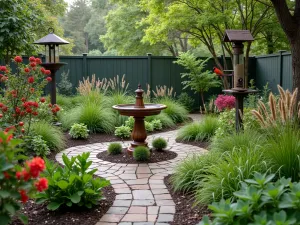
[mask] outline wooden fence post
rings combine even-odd
[[[83,53],[83,68],[82,66],[83,70],[83,77],[87,77],[87,53]]]

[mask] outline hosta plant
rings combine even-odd
[[[46,171],[41,175],[48,179],[49,189],[37,195],[37,203],[48,202],[47,208],[50,210],[55,210],[62,206],[66,206],[70,207],[75,206],[80,206],[90,208],[95,205],[103,198],[101,190],[104,187],[108,186],[110,183],[106,179],[100,178],[92,178],[97,169],[89,170],[89,168],[93,162],[87,160],[90,154],[89,152],[76,156],[69,159],[64,153],[62,157],[64,163],[64,167],[59,166],[59,165],[46,160]]]
[[[86,125],[85,125],[81,123],[76,123],[72,125],[70,130],[69,133],[72,138],[77,139],[87,139],[89,135],[88,132],[89,132]]]
[[[115,134],[117,137],[124,138],[129,138],[131,135],[131,131],[130,127],[122,125],[122,126],[118,127],[117,126],[115,130]]]
[[[48,146],[46,141],[44,140],[43,139],[41,135],[36,135],[32,136],[28,136],[24,138],[24,142],[25,144],[24,149],[26,149],[26,155],[30,155],[30,154],[44,157],[45,156],[49,154],[50,154],[50,150]]]
[[[213,221],[210,221],[208,217],[204,217],[202,221],[199,225],[236,224],[244,224],[259,225],[263,224],[270,225],[285,224],[287,225],[300,223],[300,217],[299,213],[300,207],[300,183],[292,183],[290,178],[282,178],[276,181],[272,182],[275,176],[274,174],[269,175],[256,173],[253,179],[246,179],[241,185],[241,189],[234,193],[235,200],[231,202],[230,200],[221,200],[220,202],[216,202],[209,205],[209,209],[212,210]]]
[[[33,197],[37,191],[43,191],[47,189],[48,183],[47,179],[43,178],[39,178],[41,172],[44,170],[45,166],[44,160],[38,157],[24,163],[24,167],[18,164],[18,160],[25,158],[20,154],[22,150],[17,148],[20,146],[21,140],[16,139],[12,139],[12,134],[8,133],[0,132],[0,225],[6,225],[10,223],[13,216],[17,216],[21,221],[25,223],[27,222],[27,218],[19,212],[22,206],[21,203],[26,203],[30,197]]]

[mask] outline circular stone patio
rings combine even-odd
[[[175,159],[154,163],[128,164],[113,163],[101,160],[96,157],[99,152],[106,151],[110,142],[92,144],[73,147],[67,149],[61,152],[56,155],[56,160],[62,164],[62,154],[64,153],[70,157],[75,156],[84,152],[90,152],[89,159],[93,161],[90,169],[98,168],[98,171],[94,174],[109,179],[117,195],[112,207],[107,212],[99,221],[96,225],[167,225],[174,220],[175,208],[175,204],[169,192],[164,183],[164,177],[173,173],[173,168],[181,161],[189,155],[194,154],[204,154],[207,150],[198,147],[180,143],[176,143],[175,139],[177,131],[176,130],[148,136],[147,140],[150,144],[154,137],[162,137],[168,140],[168,149],[177,153],[178,155]],[[127,147],[130,142],[122,142],[123,147]]]

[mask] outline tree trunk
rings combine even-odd
[[[297,87],[299,91],[300,89],[300,32],[298,36],[298,37],[294,39],[295,41],[291,43],[292,64],[293,78],[293,89],[294,91]],[[298,92],[298,99],[297,97],[298,103],[300,100],[300,95]]]

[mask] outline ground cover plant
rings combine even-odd
[[[72,138],[77,139],[87,139],[89,135],[89,129],[88,131],[87,126],[81,123],[80,124],[76,123],[72,125],[70,130],[69,133]]]
[[[274,182],[275,174],[268,175],[259,173],[255,173],[253,179],[246,179],[242,182],[240,190],[234,192],[234,202],[229,199],[225,200],[224,199],[219,202],[215,202],[209,205],[209,207],[212,211],[213,221],[210,221],[206,215],[198,225],[223,224],[251,224],[255,225],[264,224],[299,224],[300,220],[299,212],[300,208],[300,183],[296,182],[292,183],[290,178],[282,178]]]
[[[166,148],[167,146],[167,142],[164,138],[161,137],[153,139],[152,144],[153,147],[157,150],[162,150]]]

